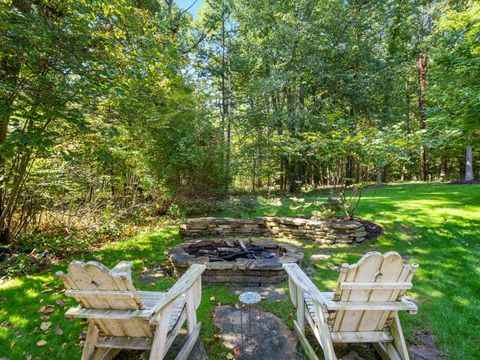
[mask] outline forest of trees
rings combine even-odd
[[[170,0],[54,0],[7,0],[0,2],[0,243],[8,242],[50,221],[63,222],[66,218],[113,212],[133,217],[144,211],[159,214],[194,198],[204,201],[238,191],[270,191],[293,192],[308,188],[365,182],[474,180],[479,176],[480,141],[480,5],[478,1],[290,0],[205,0],[197,20]]]

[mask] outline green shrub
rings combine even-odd
[[[39,270],[39,266],[34,257],[32,257],[24,253],[20,253],[7,256],[0,264],[0,275],[6,275],[12,277],[23,275],[35,272]]]

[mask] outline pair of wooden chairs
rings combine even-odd
[[[175,359],[186,360],[199,335],[200,327],[196,319],[196,312],[201,300],[201,277],[206,265],[194,264],[168,292],[137,291],[131,282],[131,262],[121,262],[111,270],[96,262],[85,263],[74,261],[68,266],[68,273],[57,273],[67,288],[65,294],[76,299],[80,305],[67,311],[66,316],[72,318],[86,318],[89,324],[82,359],[112,359],[121,349],[150,350],[150,360],[162,360],[186,320],[189,337]],[[288,274],[291,299],[297,311],[295,330],[306,353],[311,360],[319,360],[305,335],[305,326],[309,326],[323,350],[325,360],[337,360],[333,345],[337,343],[373,343],[383,359],[410,360],[403,335],[397,311],[417,312],[417,306],[404,298],[404,292],[412,286],[411,280],[418,265],[405,265],[400,255],[394,251],[383,255],[377,252],[371,252],[362,257],[356,264],[342,266],[334,292],[320,292],[297,264],[283,264],[284,268]]]

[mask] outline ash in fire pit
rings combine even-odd
[[[274,241],[233,239],[222,240],[218,239],[212,239],[190,241],[168,250],[166,254],[174,268],[177,275],[181,275],[192,263],[204,263],[208,267],[202,276],[202,280],[207,283],[239,283],[253,285],[271,284],[285,280],[287,277],[282,267],[283,263],[297,263],[301,265],[304,256],[302,250],[292,245],[284,244],[278,244]]]

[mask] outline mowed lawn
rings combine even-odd
[[[379,239],[359,246],[341,247],[318,246],[305,242],[306,264],[317,269],[312,278],[321,290],[330,290],[334,285],[338,274],[333,268],[344,262],[352,263],[358,260],[363,253],[373,250],[384,252],[396,250],[411,262],[418,262],[420,267],[414,278],[414,287],[409,293],[419,304],[418,315],[401,314],[404,330],[410,342],[415,340],[415,332],[426,331],[433,335],[445,359],[478,359],[480,352],[480,185],[405,184],[366,189],[357,216],[377,222],[385,227],[385,234]],[[9,359],[24,359],[28,357],[44,359],[72,359],[81,357],[81,332],[86,330],[85,323],[78,320],[66,321],[62,315],[75,302],[63,296],[61,283],[53,276],[56,270],[65,270],[68,260],[62,265],[45,272],[11,280],[0,285],[0,355]],[[174,227],[148,233],[106,245],[101,249],[78,258],[84,260],[98,260],[111,267],[119,260],[134,260],[134,284],[141,290],[166,290],[174,283],[174,279],[166,277],[153,284],[142,286],[139,282],[142,271],[158,266],[165,261],[164,250],[179,243],[178,228]],[[204,286],[202,305],[199,310],[199,319],[202,323],[202,339],[212,360],[224,359],[228,351],[224,349],[215,335],[216,331],[211,318],[211,313],[217,304],[234,304],[237,298],[227,286]],[[249,216],[274,215],[308,215],[312,208],[305,208],[302,201],[309,202],[325,197],[320,193],[309,193],[291,198],[263,201]],[[263,306],[284,319],[290,327],[294,316],[293,307],[287,302],[264,302]],[[319,249],[331,251],[332,257],[320,262],[310,262],[309,257]],[[42,323],[50,323],[47,330],[40,328]],[[239,215],[233,212],[223,212],[223,216]]]

